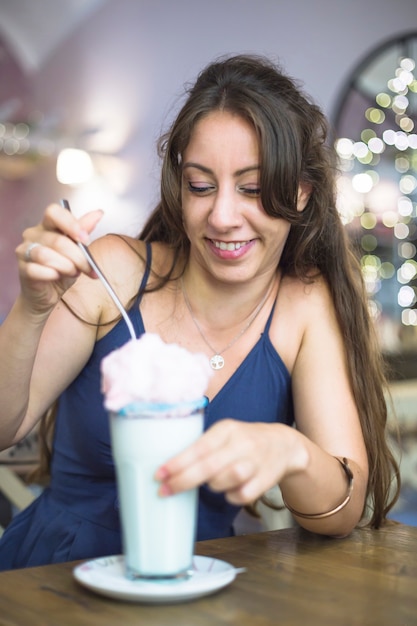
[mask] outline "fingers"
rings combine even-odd
[[[224,420],[221,424],[223,428],[219,428],[219,423],[215,425],[210,429],[194,444],[188,448],[182,453],[169,461],[160,468],[156,474],[156,479],[164,481],[165,485],[170,487],[173,491],[177,491],[180,487],[187,489],[203,482],[207,482],[215,472],[222,469],[226,460],[225,455],[225,449],[230,438],[229,432],[230,428],[228,420]]]
[[[88,273],[90,269],[83,254],[76,244],[64,236],[50,240],[43,238],[44,243],[34,242],[30,243],[24,242],[16,248],[16,253],[20,262],[24,264],[24,274],[30,278],[41,280],[55,280],[62,276],[68,276],[75,277],[82,271]]]
[[[32,242],[26,249],[24,257],[24,260],[27,262],[31,262],[32,260],[31,255],[32,249],[36,247],[42,245],[36,242]]]
[[[21,264],[21,272],[30,278],[41,280],[55,280],[62,276],[75,277],[81,272],[95,276],[77,242],[88,243],[90,234],[102,216],[102,211],[93,211],[77,219],[67,210],[56,204],[51,204],[46,210],[42,222],[38,225],[23,231],[23,241],[16,249],[16,254]]]
[[[42,225],[45,231],[58,232],[66,235],[74,241],[88,244],[90,234],[101,218],[104,213],[100,210],[92,211],[84,215],[77,220],[72,213],[58,204],[52,204],[47,207],[43,218]]]
[[[96,277],[78,243],[88,243],[90,233],[102,216],[102,211],[94,211],[77,219],[66,209],[57,204],[52,204],[46,209],[41,223],[24,231],[22,241],[15,250],[19,266],[19,276],[23,301],[31,314],[42,315],[49,314],[63,294],[70,288],[82,273],[92,278]]]
[[[232,503],[241,505],[252,502],[274,484],[276,478],[274,474],[274,464],[268,462],[268,455],[271,448],[270,425],[241,423],[233,420],[223,420],[212,427],[192,446],[160,468],[156,474],[156,479],[161,481],[159,495],[170,495],[206,483],[213,491],[224,492],[227,499]]]

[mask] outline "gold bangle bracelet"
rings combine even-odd
[[[301,513],[295,510],[291,507],[283,500],[285,507],[294,515],[301,518],[308,519],[322,519],[333,515],[339,512],[347,505],[351,498],[351,494],[353,489],[353,481],[354,479],[353,474],[349,466],[348,461],[345,457],[342,460],[337,457],[334,457],[341,465],[348,479],[348,491],[346,496],[342,502],[332,510],[326,512],[313,514],[309,514]]]

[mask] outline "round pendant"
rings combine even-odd
[[[210,364],[212,368],[212,369],[217,370],[222,369],[224,366],[224,359],[221,355],[217,354],[210,359]]]

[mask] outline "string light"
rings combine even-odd
[[[374,317],[380,319],[381,309],[397,320],[400,325],[417,327],[417,244],[413,243],[417,238],[417,127],[416,113],[417,107],[417,89],[416,62],[413,51],[417,51],[417,36],[412,36],[412,42],[403,43],[403,53],[391,67],[384,86],[380,84],[373,101],[369,101],[363,110],[362,125],[357,135],[339,137],[334,145],[339,158],[343,182],[340,186],[338,205],[342,218],[352,237],[356,239],[362,250],[361,266]],[[354,89],[359,90],[365,84],[369,70],[368,90],[362,94],[362,98],[369,98],[369,87],[376,83],[377,77],[371,73],[378,67],[378,81],[383,66],[373,58],[368,67],[362,64],[365,75],[352,83]],[[389,64],[401,47],[396,43],[389,55],[384,51],[385,62]],[[361,213],[349,208],[349,199],[355,207],[360,203],[358,196],[363,198]],[[397,292],[396,299],[391,298]],[[384,288],[385,283],[391,287]]]

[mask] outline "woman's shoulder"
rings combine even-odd
[[[115,233],[107,233],[92,241],[89,247],[92,253],[101,257],[104,263],[111,256],[115,255],[142,256],[146,253],[146,246],[144,242],[127,235]]]
[[[116,234],[107,234],[91,243],[91,251],[100,268],[109,280],[113,281],[112,286],[120,288],[122,292],[130,288],[137,292],[137,287],[140,283],[147,266],[150,265],[151,270],[148,282],[168,274],[174,262],[174,251],[164,243],[158,242],[147,243],[142,240],[133,238],[129,236]]]
[[[291,373],[302,345],[304,345],[306,337],[314,336],[327,337],[327,333],[337,328],[335,308],[329,287],[324,277],[319,274],[312,274],[305,280],[293,276],[283,276],[280,285],[270,332],[271,339],[290,373]]]
[[[89,244],[89,249],[99,269],[109,283],[121,302],[128,306],[136,296],[146,271],[147,263],[151,262],[151,270],[148,280],[148,285],[156,277],[163,275],[166,266],[173,255],[169,248],[163,244],[155,243],[150,244],[150,250],[144,241],[124,235],[110,233],[97,238]],[[82,274],[70,289],[65,293],[65,303],[82,319],[94,324],[98,322],[105,326],[104,331],[109,331],[108,321],[118,317],[119,311],[99,279]]]
[[[281,297],[290,304],[299,306],[300,304],[304,304],[310,307],[320,307],[324,306],[332,308],[333,301],[328,283],[322,274],[316,272],[312,272],[303,279],[295,276],[285,275],[282,277],[279,292],[279,297]]]
[[[334,327],[337,323],[336,309],[331,291],[327,281],[324,276],[318,273],[312,274],[306,279],[289,276],[283,277],[279,291],[276,306],[278,319],[285,322],[284,327],[289,325],[294,329],[298,329],[300,339],[310,329],[316,329],[324,327]]]
[[[156,267],[156,271],[162,270],[165,265],[172,262],[173,256],[172,250],[165,244],[158,242],[153,242],[149,244],[142,240],[123,234],[109,233],[93,241],[90,246],[91,251],[97,261],[108,267],[109,272],[117,271],[120,266],[124,272],[126,269],[125,264],[127,261],[129,267],[143,269],[151,256],[152,262],[152,267]]]

